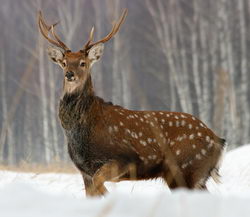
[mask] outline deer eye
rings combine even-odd
[[[61,64],[63,68],[66,67],[66,62],[64,60]]]
[[[80,66],[83,67],[85,66],[85,62],[80,62]]]

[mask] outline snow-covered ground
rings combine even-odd
[[[102,216],[115,217],[122,216],[127,217],[162,216],[204,217],[209,216],[213,217],[250,216],[250,144],[229,152],[225,156],[220,172],[222,176],[222,183],[218,185],[210,179],[207,185],[210,193],[204,192],[180,190],[171,193],[161,180],[151,181],[106,183],[107,188],[111,193],[104,198],[94,199],[86,199],[84,195],[84,186],[80,175],[58,174],[46,174],[20,173],[5,171],[0,171],[0,217],[7,217],[14,216],[23,217],[38,217],[42,216],[55,217],[77,216],[86,217]]]

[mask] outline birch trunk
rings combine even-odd
[[[46,71],[44,67],[45,67],[44,54],[44,46],[42,42],[43,40],[40,35],[39,38],[39,49],[38,53],[39,57],[39,78],[41,102],[42,122],[42,130],[44,145],[45,162],[48,163],[50,162],[51,158],[51,149],[49,141],[49,123],[48,119],[49,119],[47,107],[48,103],[46,92],[45,79],[45,75]]]
[[[6,71],[5,65],[5,61],[4,54],[5,53],[1,52],[1,71],[0,82],[1,95],[2,113],[2,127],[0,137],[0,163],[4,163],[4,149],[6,142],[6,138],[5,125],[8,114],[7,113],[7,104],[6,87],[6,75],[5,71]]]
[[[58,137],[57,124],[57,118],[56,103],[55,94],[56,90],[55,85],[56,84],[54,72],[51,64],[48,64],[49,83],[50,86],[49,91],[50,95],[49,100],[49,108],[50,116],[51,134],[52,137],[51,142],[51,147],[53,147],[53,158],[57,161],[58,161],[60,157],[59,154]]]
[[[249,106],[250,106],[248,102],[248,79],[247,72],[248,74],[247,67],[247,59],[248,61],[247,54],[247,35],[245,19],[245,9],[244,2],[246,2],[242,0],[238,0],[237,3],[239,13],[240,29],[240,44],[241,60],[240,58],[241,79],[240,92],[241,106],[242,124],[241,128],[243,131],[242,140],[243,144],[247,143],[250,129],[250,121]]]

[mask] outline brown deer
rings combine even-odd
[[[93,42],[94,28],[91,30],[88,41],[80,51],[72,52],[60,39],[54,30],[56,24],[50,25],[46,24],[40,11],[38,21],[40,32],[54,47],[48,47],[48,54],[52,61],[59,65],[64,70],[63,93],[59,107],[59,115],[62,126],[64,128],[68,143],[68,151],[72,160],[81,173],[84,181],[87,196],[94,196],[103,195],[107,191],[104,185],[104,181],[138,180],[151,179],[161,177],[168,185],[172,189],[183,187],[191,189],[206,189],[205,184],[210,175],[217,182],[219,163],[225,144],[225,140],[218,137],[202,122],[190,114],[164,111],[133,111],[107,102],[95,95],[92,84],[90,68],[103,55],[104,44],[108,41],[117,33],[127,14],[125,9],[118,22],[114,23],[113,27],[109,34],[97,42]]]

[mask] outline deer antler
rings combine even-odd
[[[129,10],[125,9],[124,10],[118,22],[113,24],[112,28],[109,34],[107,35],[102,39],[96,42],[92,43],[94,35],[94,27],[92,27],[89,37],[88,41],[87,42],[84,46],[84,50],[88,50],[93,46],[100,43],[104,43],[108,41],[119,31],[120,27],[124,21],[127,15],[128,11]]]
[[[58,47],[63,49],[65,51],[70,51],[70,49],[60,40],[59,36],[55,33],[54,28],[59,22],[56,23],[49,26],[44,20],[43,16],[41,11],[39,11],[38,21],[38,25],[41,33],[50,43]],[[50,38],[49,36],[50,32],[52,34],[53,38]]]

